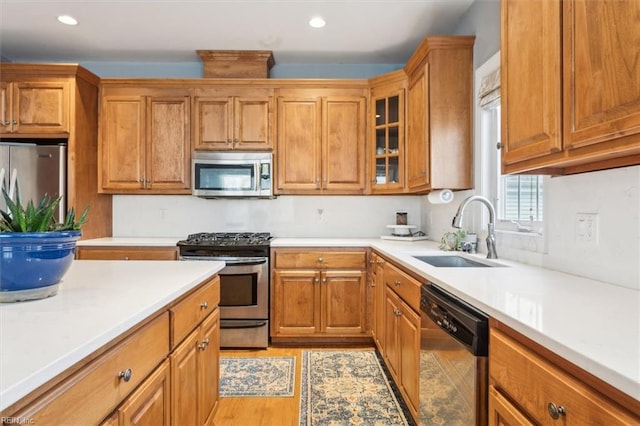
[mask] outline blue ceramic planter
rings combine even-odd
[[[53,296],[57,293],[58,284],[70,266],[74,256],[76,244],[81,235],[81,231],[57,231],[52,232],[17,233],[11,232],[0,232],[0,302],[10,302],[37,299]]]

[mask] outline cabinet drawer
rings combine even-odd
[[[333,269],[340,269],[344,268],[351,269],[365,269],[366,261],[366,253],[363,251],[322,251],[312,250],[310,251],[276,251],[274,263],[275,268],[282,269],[294,268]]]
[[[84,260],[177,260],[178,256],[178,252],[176,247],[77,247],[76,252],[76,258]]]
[[[384,283],[395,292],[413,309],[417,312],[420,312],[420,293],[421,283],[412,277],[390,263],[386,262],[384,270]]]
[[[170,309],[171,319],[171,348],[175,347],[200,323],[218,306],[220,299],[220,277],[216,276]]]
[[[579,380],[561,370],[527,348],[495,329],[490,329],[489,368],[492,384],[502,393],[506,395],[523,409],[525,413],[537,423],[552,425],[559,423],[550,416],[549,404],[564,408],[565,414],[559,418],[563,425],[583,425],[588,424],[611,425],[621,425],[638,424],[640,418],[631,416],[598,394]]]
[[[29,418],[36,424],[58,424],[81,425],[97,424],[102,420],[156,368],[167,355],[169,351],[169,316],[166,312],[127,338],[55,388],[22,412],[14,414],[19,418]],[[130,377],[128,381],[119,375],[130,370]]]

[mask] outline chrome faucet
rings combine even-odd
[[[453,219],[452,224],[453,228],[461,228],[461,224],[464,210],[468,204],[474,201],[478,201],[484,204],[488,208],[489,212],[488,235],[486,239],[487,249],[488,251],[487,258],[492,259],[496,259],[498,258],[495,245],[495,216],[496,216],[494,207],[488,199],[482,196],[474,195],[465,199],[460,205]]]

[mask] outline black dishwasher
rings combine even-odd
[[[488,345],[488,319],[485,314],[448,292],[428,282],[421,289],[421,338],[420,361],[420,423],[424,425],[439,424],[468,426],[473,425],[486,425],[488,412],[487,400],[488,365],[487,361]]]

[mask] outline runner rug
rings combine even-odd
[[[373,350],[305,350],[302,355],[302,371],[300,421],[300,426],[341,425],[355,424],[371,426],[376,425],[413,425],[404,403],[398,394],[392,381],[388,379],[377,353]]]
[[[295,357],[220,357],[220,397],[292,397],[294,393],[295,371]]]

